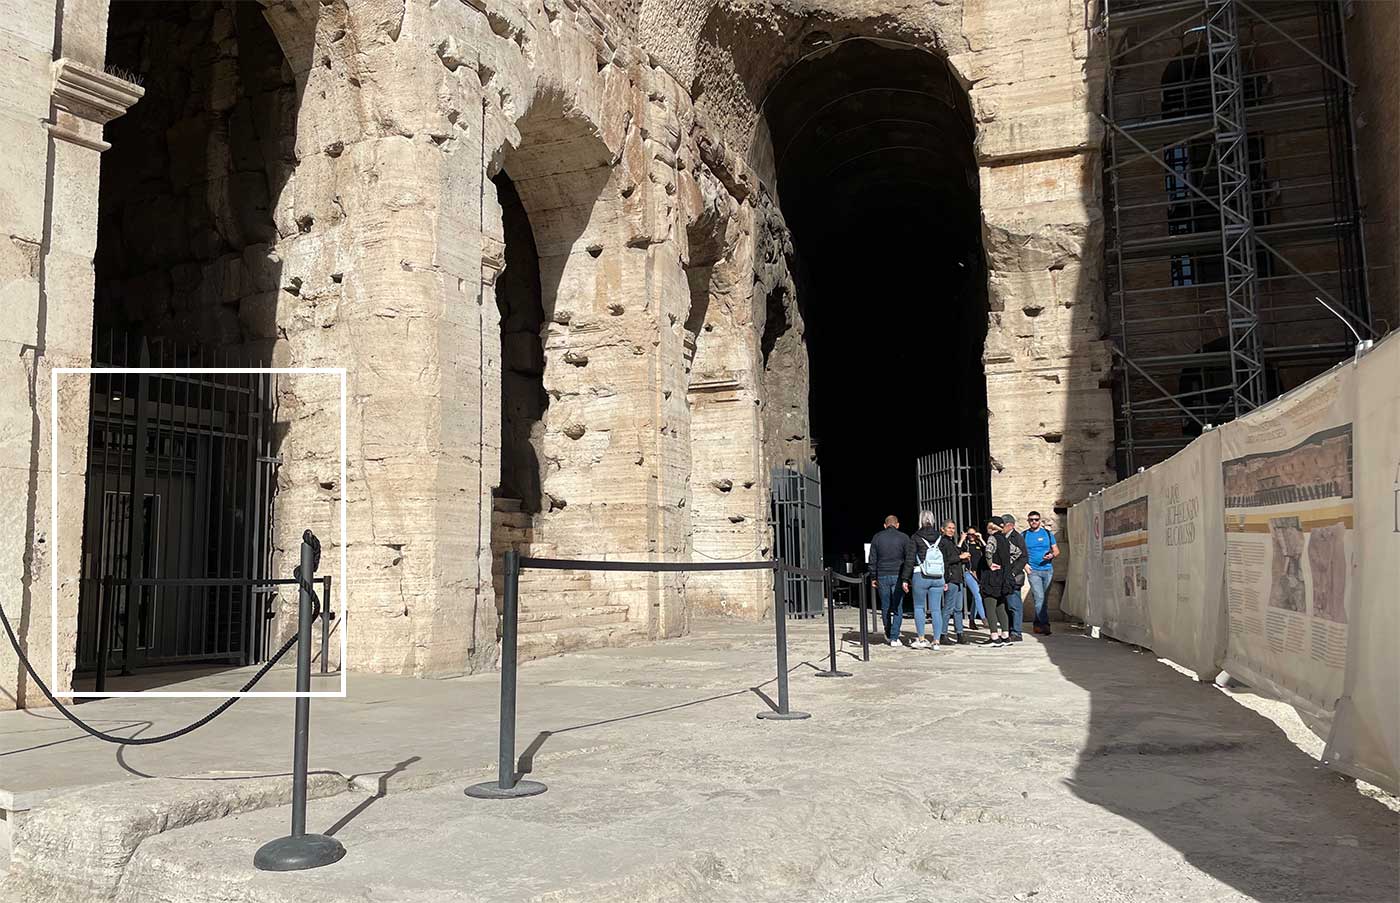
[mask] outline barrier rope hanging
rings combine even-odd
[[[212,721],[243,697],[237,694],[230,697],[197,721],[171,732],[151,737],[122,737],[101,731],[84,722],[57,698],[39,675],[22,648],[15,632],[2,606],[0,606],[0,623],[25,670],[49,702],[68,720],[87,734],[102,741],[119,745],[151,745],[172,740],[190,733]],[[245,693],[258,683],[297,642],[298,635],[294,633],[283,645],[237,693]],[[320,605],[313,588],[302,576],[298,567],[294,573],[301,589],[308,593],[319,611]],[[316,555],[318,560],[320,550],[317,542]]]

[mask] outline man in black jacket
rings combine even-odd
[[[1024,537],[1017,529],[1015,516],[1009,513],[1001,515],[1004,522],[1003,536],[1009,541],[1010,546],[1008,550],[1010,565],[1004,590],[1006,594],[1008,616],[1012,642],[1022,642],[1023,608],[1022,591],[1026,581],[1025,572],[1029,562],[1027,548]]]
[[[899,636],[902,624],[904,595],[908,590],[908,583],[901,584],[901,573],[910,543],[909,537],[899,530],[899,519],[892,514],[884,519],[884,528],[871,539],[868,564],[871,583],[879,595],[884,631],[889,647],[901,647]]]

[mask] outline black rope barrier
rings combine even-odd
[[[305,832],[309,738],[309,701],[313,620],[326,614],[313,586],[321,552],[320,542],[311,530],[303,533],[300,565],[295,569],[293,581],[275,581],[298,585],[298,629],[237,693],[242,694],[252,689],[294,645],[298,647],[296,667],[296,702],[292,786],[292,830],[290,835],[267,843],[257,851],[253,862],[257,869],[282,871],[307,869],[337,861],[345,855],[345,848],[334,838]],[[88,725],[58,699],[37,672],[22,646],[7,615],[0,605],[0,623],[25,670],[48,701],[69,721],[90,736],[109,743],[126,746],[145,746],[169,741],[188,734],[211,722],[244,697],[234,694],[200,719],[177,730],[156,736],[127,738],[107,733]],[[327,577],[325,581],[328,599],[330,583]]]
[[[867,612],[870,589],[868,575],[853,578],[833,573],[834,578],[845,583],[858,585],[858,603],[860,607],[860,615],[859,630],[862,647],[862,658],[863,662],[869,662],[869,636],[867,624]]]
[[[605,561],[520,557],[519,562],[520,569],[609,571],[618,572],[675,572],[708,571],[773,570],[778,566],[772,561],[726,562],[657,562],[635,561]]]
[[[757,714],[758,718],[764,720],[804,720],[811,717],[810,713],[792,710],[789,704],[788,681],[785,586],[787,573],[796,571],[800,573],[800,569],[790,569],[780,560],[776,564],[774,584],[774,613],[775,635],[778,681],[778,697],[776,709],[765,709]]]
[[[466,796],[482,799],[512,799],[536,795],[547,791],[547,786],[541,782],[523,779],[516,771],[516,704],[518,693],[518,654],[519,580],[521,572],[526,569],[650,573],[748,571],[774,570],[774,611],[777,654],[778,696],[777,709],[760,712],[757,717],[766,720],[795,720],[809,718],[810,714],[791,710],[789,705],[786,639],[786,606],[784,586],[785,565],[779,561],[723,561],[701,562],[615,561],[523,557],[514,548],[505,552],[503,564],[504,577],[501,648],[501,677],[497,774],[496,780],[477,783],[465,789]],[[826,571],[790,569],[794,573],[820,576]]]
[[[150,737],[123,737],[104,732],[86,723],[60,701],[36,671],[18,639],[6,613],[0,605],[0,622],[24,669],[49,703],[69,721],[89,736],[107,743],[129,746],[154,745],[184,736],[211,722],[243,697],[239,695],[233,695],[197,721],[171,732]],[[299,640],[299,636],[293,636],[238,690],[238,694],[246,693],[256,685]],[[236,578],[192,578],[168,583],[186,585],[242,585],[247,582]],[[309,582],[297,576],[290,580],[278,580],[264,581],[269,585],[297,585],[314,600],[316,595]],[[140,584],[156,582],[151,577],[136,581]],[[319,542],[316,551],[319,557]]]
[[[99,740],[113,744],[135,746],[158,744],[184,736],[211,722],[243,697],[233,695],[200,719],[175,731],[151,737],[123,737],[107,733],[91,726],[77,716],[64,704],[57,699],[51,690],[38,674],[18,641],[11,624],[2,607],[0,607],[0,621],[25,670],[44,696],[57,711],[85,733]],[[297,641],[297,637],[293,635],[238,692],[245,693],[263,678],[278,661]]]
[[[837,650],[835,620],[834,579],[837,575],[829,567],[824,573],[823,590],[825,598],[828,624],[829,648],[830,665],[828,670],[816,672],[815,676],[821,678],[837,678],[853,676],[850,672],[840,671],[837,667]]]

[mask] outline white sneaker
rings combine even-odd
[[[899,641],[891,638],[888,642],[888,646],[893,647],[901,647],[902,645]]]
[[[928,646],[934,651],[942,651],[943,645],[939,643],[933,643]]]
[[[928,649],[931,645],[928,640],[923,637],[919,637],[911,644],[913,648],[920,649]]]

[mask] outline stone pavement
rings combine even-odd
[[[504,803],[467,799],[462,788],[492,774],[498,682],[490,675],[440,682],[352,675],[349,700],[313,702],[311,765],[317,774],[309,829],[334,833],[350,851],[340,864],[301,874],[255,873],[251,857],[260,843],[285,833],[291,702],[247,699],[213,724],[178,742],[116,753],[40,713],[0,715],[0,786],[24,794],[56,782],[70,791],[42,800],[19,822],[12,870],[0,883],[0,902],[287,903],[294,901],[835,901],[1393,901],[1400,897],[1396,813],[1305,755],[1272,721],[1129,647],[1065,631],[1003,650],[964,647],[937,653],[875,647],[870,664],[843,657],[850,680],[811,679],[825,647],[823,624],[792,628],[792,704],[813,714],[810,721],[775,723],[753,717],[765,704],[752,688],[773,677],[771,625],[707,621],[682,640],[564,655],[521,667],[519,746],[531,775],[551,787],[543,796]],[[110,725],[161,715],[146,731],[166,730],[206,710],[208,702],[135,699],[87,704],[82,711]]]

